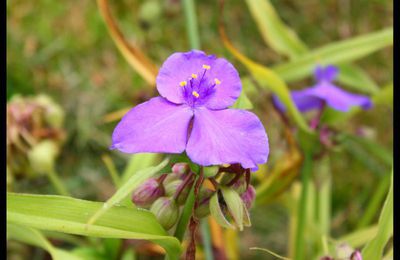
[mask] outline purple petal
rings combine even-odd
[[[322,108],[323,104],[323,100],[317,97],[310,95],[310,89],[308,88],[303,90],[297,91],[292,91],[291,94],[292,99],[299,111],[304,112],[306,112],[310,110],[318,108]],[[279,100],[277,96],[273,96],[273,101],[275,105],[280,111],[285,112],[286,108],[284,104]]]
[[[123,152],[130,153],[148,152],[161,153],[180,153],[184,151],[187,140],[187,135],[189,123],[193,115],[192,110],[185,105],[177,105],[172,103],[161,97],[155,97],[146,102],[138,105],[129,111],[122,119],[116,127],[112,136],[112,144],[111,149],[117,149]]]
[[[225,59],[221,58],[217,58],[211,65],[210,72],[205,75],[213,82],[217,79],[220,83],[214,87],[215,91],[213,95],[207,101],[204,105],[208,108],[213,109],[223,109],[229,106],[233,105],[236,100],[240,95],[242,87],[240,78],[238,73],[234,66]]]
[[[239,163],[245,168],[256,168],[258,164],[266,163],[269,152],[268,137],[262,124],[254,113],[243,110],[230,109],[213,111],[203,107],[196,109],[193,124],[193,128],[187,145],[186,152],[192,161],[203,166]]]
[[[180,104],[185,102],[183,95],[182,87],[179,86],[180,82],[186,81],[190,78],[193,73],[197,73],[201,70],[203,65],[206,64],[207,65],[213,62],[217,58],[213,55],[209,55],[207,56],[203,51],[193,50],[188,52],[179,52],[175,53],[168,57],[161,67],[157,76],[156,81],[158,91],[160,95],[164,97],[173,103]]]
[[[325,82],[314,87],[308,89],[308,94],[314,97],[316,97],[326,102],[326,104],[336,110],[346,112],[353,106],[359,106],[364,109],[368,109],[372,107],[372,102],[370,98],[363,95],[353,94],[343,90],[329,83]]]
[[[325,67],[320,66],[318,65],[315,69],[314,74],[316,81],[320,82],[322,81],[326,81],[330,82],[334,80],[337,76],[339,72],[338,68],[332,65],[328,65]]]

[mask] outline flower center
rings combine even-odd
[[[190,77],[183,81],[179,82],[179,86],[182,90],[183,96],[187,104],[192,107],[199,106],[203,104],[214,94],[216,86],[221,84],[221,81],[217,78],[212,78],[209,72],[211,68],[211,65],[203,64],[201,70],[197,73],[192,73]]]

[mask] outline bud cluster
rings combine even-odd
[[[187,197],[194,182],[195,177],[191,171],[188,164],[184,163],[177,163],[172,166],[171,173],[164,174],[157,178],[151,178],[147,180],[135,190],[133,192],[132,197],[132,201],[138,206],[149,209],[154,214],[161,225],[167,230],[173,227],[177,221],[179,216],[180,206],[184,205]]]
[[[194,216],[198,219],[212,215],[220,225],[230,228],[238,227],[241,231],[244,226],[250,226],[249,211],[255,199],[255,190],[253,186],[249,184],[250,172],[248,169],[244,169],[238,164],[234,164],[227,167],[217,167],[215,166],[202,168],[205,180],[195,195],[195,201]],[[151,178],[146,181],[133,192],[132,197],[132,201],[138,206],[149,209],[156,217],[161,225],[167,230],[172,228],[176,223],[179,217],[180,208],[184,205],[191,189],[194,185],[195,177],[188,164],[184,163],[177,163],[172,166],[171,173],[164,174],[157,178]]]
[[[62,128],[64,120],[64,112],[61,107],[45,95],[39,95],[34,97],[28,97],[14,96],[7,104],[7,167],[9,176],[18,177],[31,177],[48,171],[53,165],[65,136],[64,130]]]

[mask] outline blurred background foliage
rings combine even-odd
[[[157,94],[156,90],[134,71],[119,52],[108,33],[94,0],[68,1],[35,0],[29,1],[13,0],[7,2],[7,99],[15,95],[34,95],[44,93],[52,97],[65,111],[65,124],[66,139],[56,166],[61,178],[74,197],[102,201],[108,199],[115,191],[101,156],[109,153],[119,170],[125,166],[128,156],[108,150],[112,131],[117,122],[104,122],[104,116],[108,113],[138,104]],[[297,33],[310,49],[335,41],[379,30],[393,24],[393,2],[380,0],[311,0],[305,1],[271,0],[283,21]],[[376,183],[391,171],[388,164],[371,155],[370,151],[354,141],[336,151],[330,152],[332,178],[332,235],[337,238],[355,229],[376,189]],[[159,67],[172,52],[190,50],[186,33],[185,20],[180,0],[122,0],[111,2],[111,10],[121,30],[129,42],[135,43]],[[251,210],[252,226],[240,233],[240,259],[270,259],[263,252],[246,250],[253,246],[268,248],[284,256],[287,249],[288,222],[286,209],[279,199],[271,203],[258,205]],[[232,43],[247,56],[264,65],[270,66],[287,60],[265,44],[245,1],[226,1],[224,15],[226,30]],[[385,105],[378,105],[372,110],[358,114],[348,120],[335,125],[342,133],[358,134],[378,144],[391,153],[393,140],[392,107]],[[203,51],[228,58],[243,75],[248,75],[246,68],[227,51],[219,37],[218,28],[219,11],[217,0],[196,1],[200,37]],[[264,123],[269,136],[271,153],[267,168],[280,158],[287,148],[282,125],[270,102],[271,93],[264,92],[251,96],[254,110]],[[380,88],[393,80],[393,48],[386,48],[355,62],[370,75]],[[21,178],[14,181],[12,191],[48,194],[56,193],[45,177],[32,179]],[[290,89],[303,88],[312,84],[314,79],[308,78],[288,84]],[[32,259],[42,259],[43,252],[39,249],[32,249]],[[379,214],[375,214],[373,222],[377,221]]]

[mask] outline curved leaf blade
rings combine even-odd
[[[98,219],[96,223],[90,226],[86,225],[89,217],[103,207],[103,203],[77,199],[61,196],[7,193],[7,222],[13,224],[22,225],[37,229],[55,231],[72,234],[105,238],[140,239],[149,240],[160,245],[164,248],[171,259],[176,259],[182,250],[179,242],[176,238],[169,236],[157,221],[153,214],[146,210],[142,209],[129,208],[122,206],[114,206],[109,209]],[[45,211],[42,205],[46,205]]]
[[[257,24],[257,26],[265,42],[268,44],[276,51],[291,58],[295,58],[307,52],[308,50],[307,46],[298,38],[297,34],[282,21],[272,5],[269,1],[261,0],[245,0],[253,17]]]
[[[290,82],[290,81],[299,80],[312,73],[312,71],[316,64],[326,65],[329,64],[338,64],[352,61],[359,59],[387,46],[393,45],[393,27],[387,28],[380,31],[363,35],[329,44],[314,50],[290,62],[274,66],[273,69],[283,80]]]

